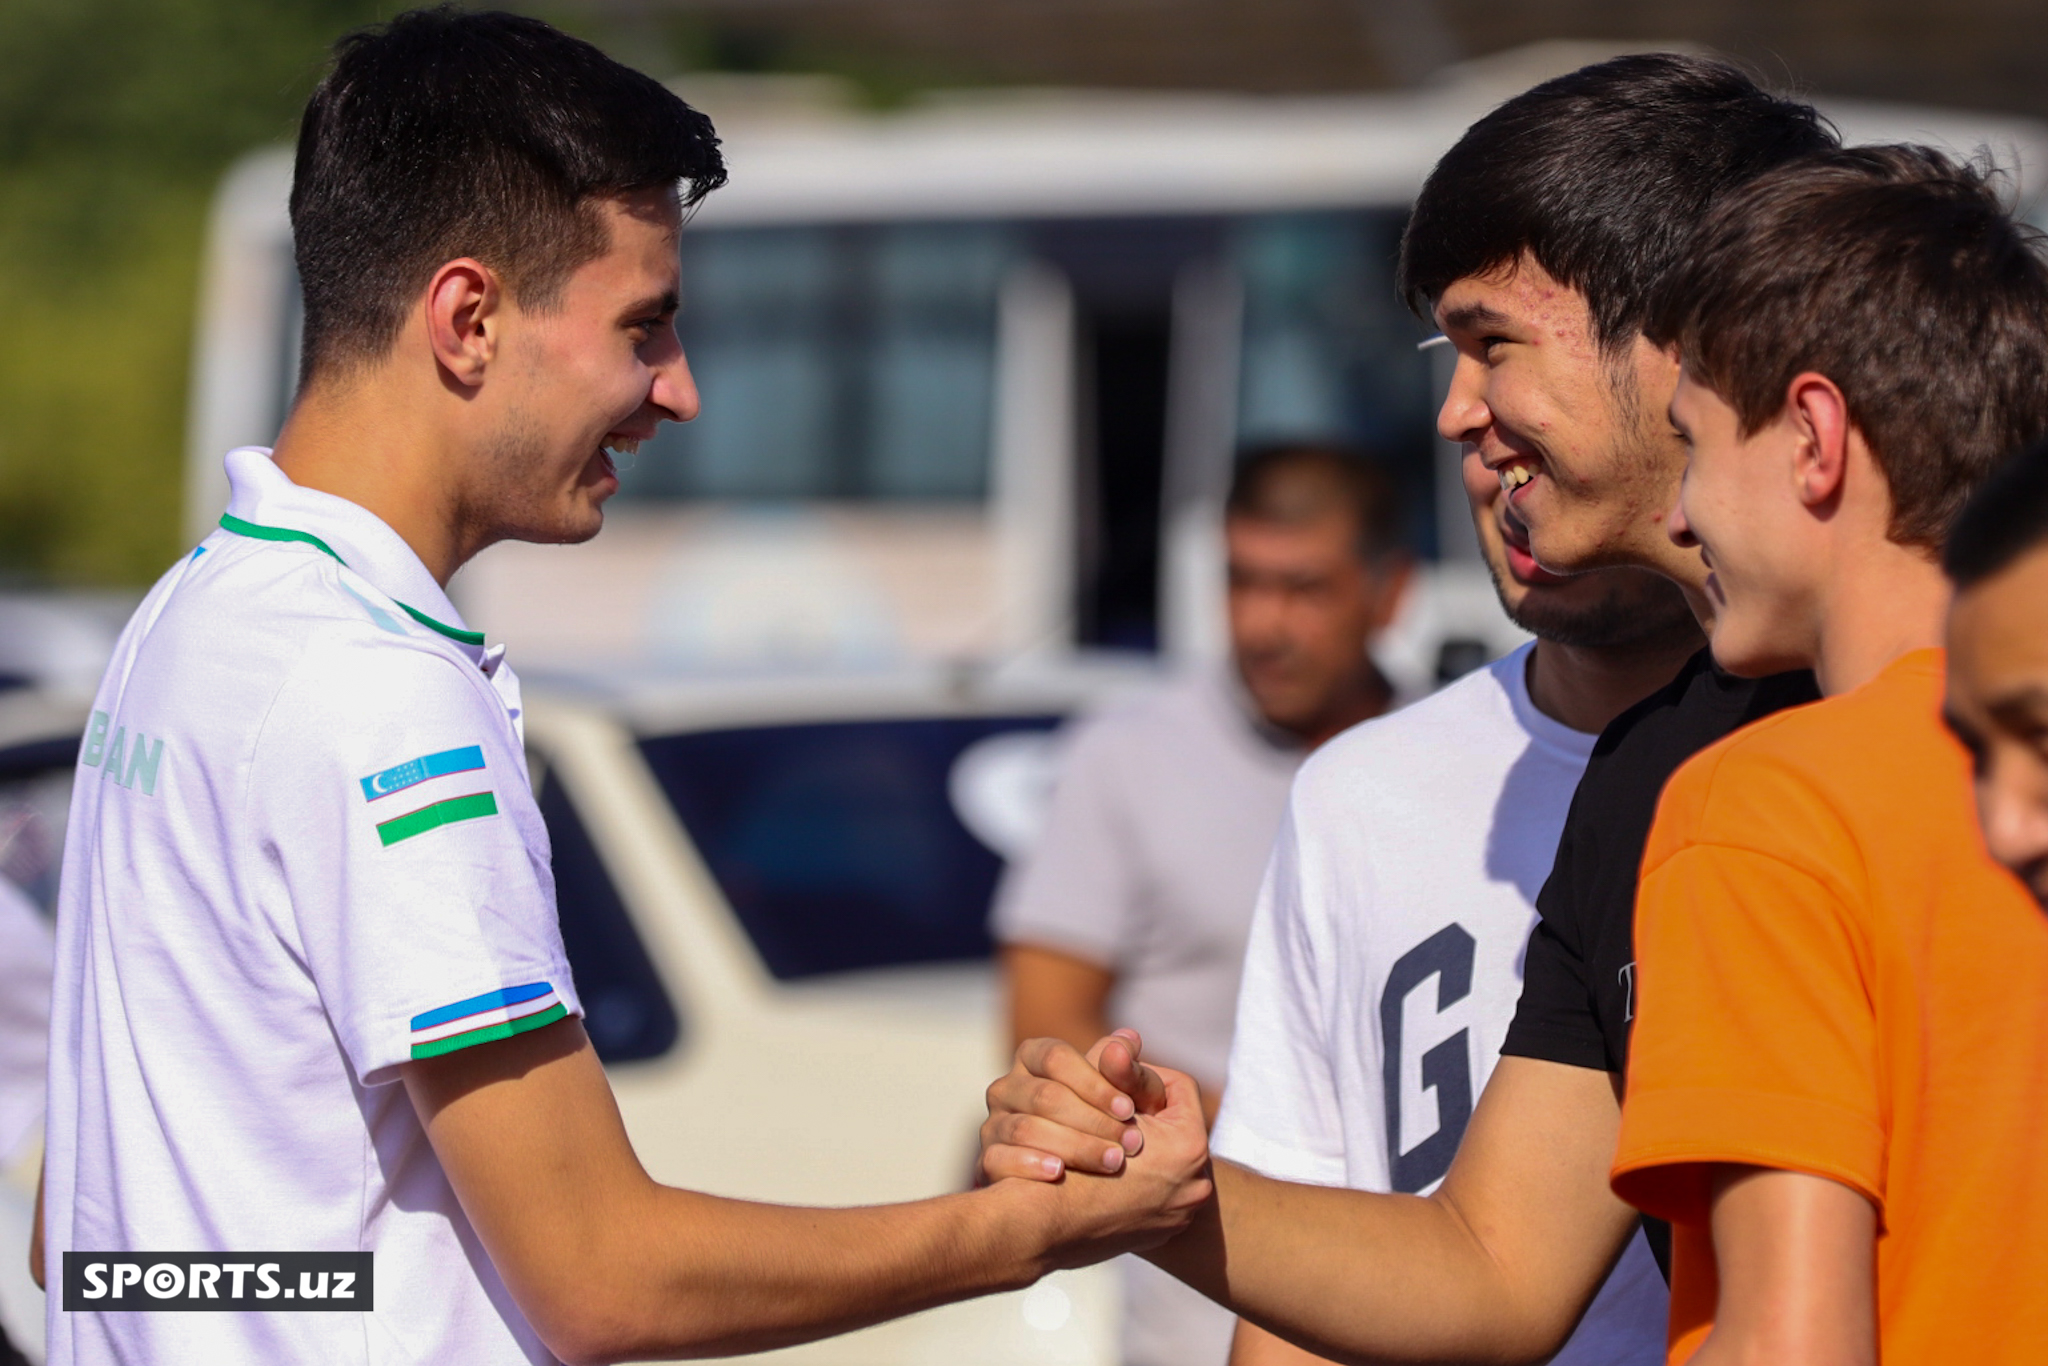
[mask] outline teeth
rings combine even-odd
[[[620,437],[607,437],[602,444],[606,450],[619,455],[632,455],[636,453],[641,443],[639,440]]]
[[[1534,476],[1534,470],[1526,465],[1519,464],[1503,467],[1497,472],[1502,490],[1510,492],[1530,482]]]

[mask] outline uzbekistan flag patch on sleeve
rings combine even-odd
[[[477,1044],[505,1039],[564,1019],[568,1011],[550,983],[540,982],[493,991],[416,1015],[410,1021],[411,1059],[418,1060],[435,1057]]]

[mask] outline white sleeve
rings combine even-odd
[[[1324,1185],[1343,1185],[1346,1171],[1341,1109],[1329,1051],[1330,1002],[1326,1001],[1330,945],[1327,916],[1316,914],[1321,893],[1304,885],[1301,839],[1301,784],[1297,782],[1263,882],[1248,941],[1226,1089],[1210,1146],[1217,1155],[1275,1178]]]
[[[580,1013],[560,936],[547,843],[516,732],[484,679],[436,652],[400,645],[373,647],[322,650],[299,665],[265,722],[252,759],[248,811],[257,860],[270,869],[287,902],[276,919],[299,943],[324,1008],[358,1077],[368,1086],[396,1080],[398,1064],[500,1039]]]
[[[993,934],[1002,943],[1029,943],[1068,952],[1104,968],[1120,967],[1137,935],[1141,886],[1120,779],[1115,722],[1085,722],[1064,756],[1043,831],[1027,855],[1008,870],[997,893],[992,919]]]

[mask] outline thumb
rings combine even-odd
[[[1098,1068],[1106,1080],[1132,1098],[1138,1114],[1157,1114],[1168,1102],[1166,1087],[1159,1073],[1141,1063],[1142,1041],[1134,1030],[1118,1030],[1100,1044]]]

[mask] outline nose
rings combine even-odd
[[[1485,400],[1483,367],[1473,358],[1460,353],[1457,358],[1446,395],[1437,415],[1437,431],[1444,440],[1459,444],[1475,444],[1491,420],[1490,410]]]
[[[2017,872],[2048,859],[2048,786],[2039,780],[2042,775],[2021,772],[2035,765],[1993,753],[1978,784],[1979,813],[1987,848],[1998,862]]]
[[[653,364],[654,380],[648,400],[666,413],[666,421],[689,422],[699,415],[701,405],[699,393],[691,370],[681,345],[678,341],[672,349]]]
[[[1679,492],[1667,516],[1667,533],[1671,541],[1679,547],[1689,549],[1699,547],[1701,543],[1693,531],[1685,514],[1685,490],[1686,482],[1682,477]]]

